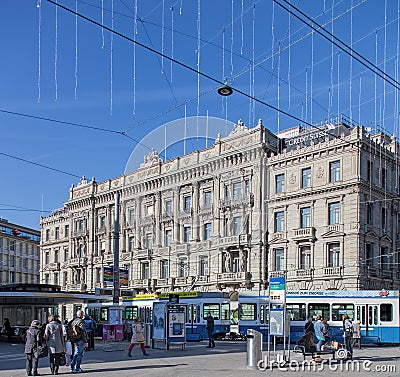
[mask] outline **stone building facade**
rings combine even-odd
[[[0,219],[0,285],[16,284],[20,283],[25,284],[37,284],[39,280],[40,241],[40,231],[18,225],[11,223],[4,219]]]
[[[269,276],[286,275],[289,289],[399,289],[398,248],[398,143],[383,133],[368,134],[362,126],[350,126],[344,122],[315,129],[292,128],[275,136],[260,123],[250,130],[240,121],[227,138],[217,138],[213,146],[163,163],[155,150],[147,156],[140,168],[131,173],[99,183],[82,178],[78,185],[70,188],[70,196],[63,209],[41,219],[42,238],[41,249],[41,282],[59,284],[66,290],[91,292],[105,285],[104,269],[113,265],[115,193],[120,197],[119,230],[120,268],[128,271],[128,287],[140,292],[199,290],[205,291],[260,290],[267,288]]]

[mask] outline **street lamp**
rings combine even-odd
[[[233,93],[233,89],[229,86],[225,84],[219,88],[218,89],[218,94],[220,94],[222,96],[229,96]]]

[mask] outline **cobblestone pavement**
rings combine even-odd
[[[186,376],[259,376],[269,374],[277,377],[291,375],[298,377],[320,374],[323,367],[323,375],[328,377],[343,375],[351,377],[355,376],[376,375],[384,377],[393,376],[400,376],[400,351],[398,347],[383,347],[371,346],[355,351],[355,356],[352,364],[341,364],[325,361],[322,366],[311,366],[309,371],[307,365],[302,367],[302,356],[292,352],[290,356],[290,362],[286,367],[276,366],[271,370],[247,370],[246,365],[246,342],[217,342],[216,348],[210,349],[205,347],[207,343],[189,343],[185,351],[177,346],[171,346],[169,350],[157,349],[149,349],[150,356],[144,357],[137,345],[133,350],[133,358],[127,358],[127,342],[105,351],[102,342],[97,342],[95,351],[86,352],[82,365],[86,376],[113,376],[124,377],[137,375],[144,376],[171,376],[175,377]],[[25,356],[23,352],[23,344],[14,344],[0,343],[0,377],[21,377],[26,376],[25,367]],[[48,364],[48,359],[39,359],[39,375],[50,375]],[[65,366],[60,368],[60,375],[70,375],[69,368]],[[274,358],[274,353],[270,351],[270,359]],[[264,351],[263,356],[267,356],[268,352]],[[266,343],[263,350],[267,348]]]

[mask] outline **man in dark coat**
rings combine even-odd
[[[26,354],[26,371],[28,376],[40,376],[37,370],[38,366],[38,356],[36,352],[37,348],[42,344],[42,339],[40,327],[40,322],[37,320],[33,320],[29,328],[26,333],[26,341],[24,353]]]
[[[206,328],[208,334],[209,342],[209,346],[208,344],[207,348],[213,348],[215,347],[215,343],[213,338],[214,326],[214,319],[209,311],[208,314],[206,318],[207,321]]]
[[[13,332],[9,319],[10,318],[4,318],[3,327],[3,331],[7,336],[7,342],[11,342],[11,339]]]

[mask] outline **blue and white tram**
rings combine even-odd
[[[201,292],[193,291],[191,292],[171,292],[179,295],[179,302],[187,305],[187,309],[186,336],[188,341],[200,341],[208,338],[206,327],[206,318],[209,311],[214,319],[214,338],[221,338],[230,332],[230,303],[229,294],[225,292]],[[169,294],[160,294],[160,299],[163,300],[167,299]]]
[[[329,337],[333,340],[343,341],[342,314],[348,314],[353,321],[359,320],[361,325],[362,343],[393,344],[400,344],[400,329],[399,316],[400,312],[398,291],[369,291],[321,290],[319,291],[288,291],[286,295],[286,308],[290,315],[291,327],[290,340],[294,342],[304,334],[304,326],[308,318],[315,320],[316,316],[320,315],[327,319],[330,327]],[[263,333],[263,340],[267,341],[268,331],[268,314],[269,307],[268,296],[264,294],[256,295],[252,292],[244,292],[239,294],[239,332],[245,334],[248,328],[252,328]]]

